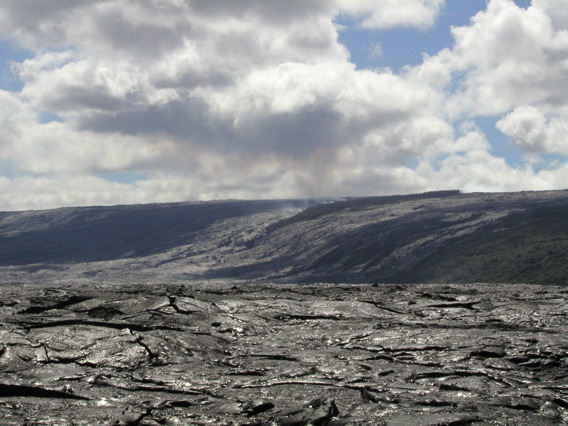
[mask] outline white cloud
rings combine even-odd
[[[360,27],[368,29],[382,29],[400,26],[426,28],[433,25],[440,10],[445,2],[445,0],[406,0],[402,2],[398,0],[383,0],[379,1],[371,0],[360,0],[356,1],[348,0],[336,0],[341,11],[358,19]]]
[[[106,0],[39,2],[32,0],[4,0],[0,5],[0,29],[34,54],[16,67],[24,88],[19,95],[0,91],[1,161],[11,162],[17,177],[0,179],[0,209],[31,208],[65,205],[107,204],[221,198],[269,198],[409,192],[443,188],[534,189],[560,185],[567,172],[561,168],[535,173],[530,167],[515,169],[491,154],[491,146],[476,126],[454,129],[458,122],[487,114],[503,115],[498,127],[525,150],[565,154],[567,113],[558,112],[567,102],[568,35],[552,0],[537,0],[525,11],[507,0],[495,0],[467,26],[454,29],[455,45],[425,59],[423,64],[398,75],[382,70],[358,70],[349,60],[349,52],[338,40],[338,16],[349,15],[361,28],[430,27],[445,4],[443,0],[373,1],[322,0],[258,1]],[[96,174],[135,170],[147,178],[128,184],[105,181]],[[39,118],[44,111],[62,117],[62,122],[41,123]]]
[[[383,56],[383,49],[380,43],[376,42],[374,42],[369,45],[367,57],[370,59],[375,59],[373,60],[381,59]]]
[[[98,173],[113,172],[121,170],[136,170],[145,169],[147,165],[156,162],[168,156],[173,156],[173,148],[167,144],[151,143],[146,142],[142,139],[117,134],[105,135],[98,135],[91,132],[75,132],[62,123],[52,122],[45,124],[30,123],[30,128],[21,131],[21,136],[17,144],[13,144],[4,152],[4,156],[16,164],[21,171],[30,172],[37,175],[80,173]]]
[[[564,0],[532,0],[533,6],[540,10],[548,16],[551,21],[552,25],[555,29],[559,31],[564,30],[568,30],[568,9]]]
[[[546,190],[563,188],[565,185],[561,183],[560,175],[566,175],[566,171],[550,170],[547,174],[540,172],[536,172],[530,167],[517,168],[509,166],[503,158],[496,157],[484,150],[476,150],[458,154],[453,154],[441,160],[435,167],[430,163],[419,164],[416,175],[432,187],[445,188],[459,188],[466,192],[493,192],[531,190]]]
[[[0,136],[0,158],[2,158],[2,152],[19,137],[18,128],[18,122],[29,120],[30,114],[22,103],[21,97],[13,93],[2,90],[0,90],[0,126],[2,129]]]
[[[559,115],[547,117],[538,109],[532,106],[522,106],[517,108],[499,121],[496,126],[505,134],[510,137],[515,144],[525,150],[531,153],[541,154],[548,153],[568,155],[568,117]]]
[[[526,9],[520,8],[511,0],[491,0],[486,10],[480,12],[472,18],[471,25],[453,28],[455,45],[425,59],[423,65],[405,70],[408,77],[424,82],[434,89],[446,91],[445,116],[452,120],[469,119],[481,116],[492,116],[501,117],[496,127],[527,153],[538,154],[549,153],[567,155],[568,101],[568,26],[563,18],[568,16],[568,9],[564,1],[548,0],[536,0]]]
[[[448,115],[452,117],[502,114],[522,105],[539,105],[544,108],[555,108],[559,105],[566,105],[568,97],[568,34],[563,23],[558,21],[556,13],[565,14],[566,7],[553,8],[553,0],[535,1],[533,5],[526,9],[519,8],[512,0],[491,0],[486,10],[480,12],[472,18],[471,25],[453,28],[455,43],[451,50],[447,49],[432,57],[426,58],[424,64],[410,71],[412,75],[437,87],[454,83],[456,89],[447,106]]]

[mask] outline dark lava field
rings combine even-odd
[[[568,191],[479,194],[440,191],[425,194],[328,200],[228,201],[62,209],[24,212],[0,212],[0,425],[568,425]]]
[[[2,300],[0,412],[1,424],[216,425],[339,425],[358,424],[391,425],[559,425],[568,421],[567,288],[515,285],[217,285],[194,283],[183,285],[24,287],[3,287]]]

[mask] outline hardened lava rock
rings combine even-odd
[[[2,424],[48,424],[169,425],[192,424],[259,425],[444,425],[525,424],[556,425],[568,422],[568,397],[567,288],[514,285],[259,285],[190,283],[186,285],[101,286],[10,286],[0,288],[0,416]]]

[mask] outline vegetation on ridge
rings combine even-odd
[[[542,208],[529,213],[512,215],[500,223],[449,245],[443,246],[420,264],[409,273],[397,277],[397,282],[461,283],[476,282],[526,283],[537,284],[568,285],[568,207]]]

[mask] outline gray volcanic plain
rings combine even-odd
[[[479,194],[442,191],[413,195],[322,200],[229,201],[63,209],[0,213],[0,424],[219,425],[485,425],[566,424],[568,420],[568,258],[568,191]]]

